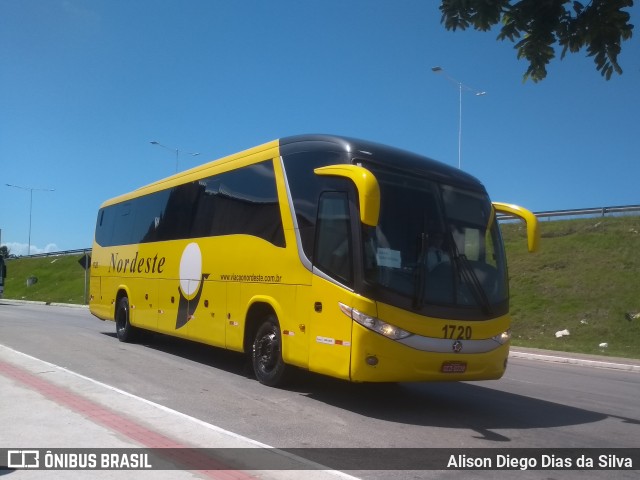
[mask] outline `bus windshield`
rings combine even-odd
[[[505,260],[500,233],[490,201],[485,191],[444,184],[422,177],[380,168],[376,165],[366,165],[375,175],[380,186],[381,201],[379,222],[376,227],[363,226],[365,282],[378,292],[377,297],[396,306],[427,314],[435,307],[442,316],[442,309],[449,309],[449,318],[492,318],[503,312],[507,305],[507,280]]]

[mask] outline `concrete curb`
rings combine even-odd
[[[634,359],[612,358],[584,355],[565,352],[555,352],[543,350],[516,348],[511,349],[509,356],[511,358],[520,358],[530,360],[554,363],[561,363],[595,368],[608,369],[640,373],[640,361]]]
[[[27,445],[32,449],[130,449],[169,449],[165,458],[169,464],[179,461],[175,469],[152,471],[153,476],[140,477],[161,480],[206,478],[232,480],[245,480],[256,478],[263,480],[295,480],[300,478],[300,469],[305,471],[304,477],[310,480],[359,480],[348,473],[331,469],[313,461],[235,433],[83,375],[0,344],[0,387],[10,409],[0,409],[3,431],[0,447],[10,449]],[[190,466],[198,463],[198,452],[171,456],[173,450],[224,449],[230,452],[259,448],[268,452],[273,458],[266,457],[264,465],[281,465],[284,470],[243,470],[238,466],[225,467],[224,457],[213,457],[212,470],[203,470]],[[7,471],[17,478],[84,478],[121,479],[138,478],[143,472],[139,470],[113,469],[96,472],[52,468],[57,472],[52,474],[19,468]]]
[[[71,308],[88,309],[88,305],[73,304],[53,302],[38,301],[34,301],[14,299],[8,299],[2,298],[0,300],[0,304],[3,303],[14,305],[30,305],[51,306]]]

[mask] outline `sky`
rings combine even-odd
[[[0,241],[15,255],[27,254],[30,237],[32,253],[91,248],[97,210],[105,200],[175,173],[177,148],[180,171],[284,136],[306,133],[331,133],[366,139],[407,149],[464,169],[482,181],[493,200],[514,203],[538,211],[640,204],[640,6],[630,8],[635,36],[624,44],[619,60],[625,72],[606,82],[584,51],[553,61],[543,82],[522,81],[528,63],[518,59],[512,43],[496,41],[497,32],[446,31],[434,0],[0,0]],[[459,109],[462,103],[462,149],[458,158]],[[466,85],[460,103],[457,81]],[[443,67],[444,73],[433,73],[433,66]]]

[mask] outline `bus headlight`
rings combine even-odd
[[[502,345],[506,344],[510,340],[511,336],[511,333],[510,329],[500,334],[493,337],[492,338],[493,340]]]
[[[365,314],[355,309],[341,303],[338,304],[343,313],[361,325],[386,337],[395,340],[403,339],[413,334],[398,327],[371,316]]]

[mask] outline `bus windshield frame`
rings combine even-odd
[[[484,188],[477,186],[447,184],[424,175],[384,167],[372,162],[361,163],[377,177],[381,192],[380,218],[376,227],[362,225],[363,292],[379,301],[429,317],[469,320],[485,320],[508,313],[508,284],[506,262],[500,231],[491,202]]]

